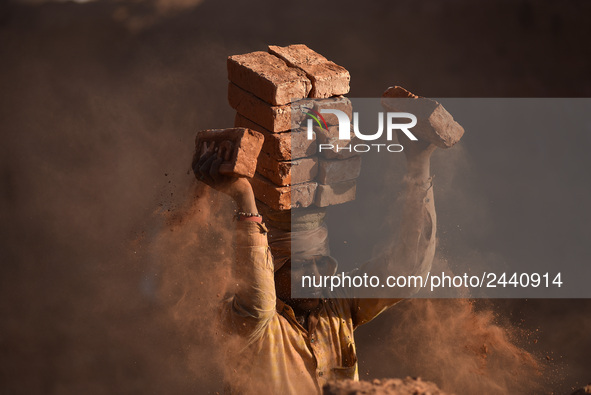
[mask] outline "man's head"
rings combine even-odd
[[[275,228],[269,229],[269,244],[274,258],[275,272],[275,285],[277,297],[297,310],[309,311],[318,305],[319,301],[322,297],[321,293],[312,291],[310,298],[302,299],[291,299],[291,284],[293,280],[301,283],[302,276],[307,275],[316,277],[335,274],[337,263],[329,254],[328,233],[324,223],[312,229],[300,230],[290,232]]]

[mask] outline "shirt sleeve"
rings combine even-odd
[[[276,310],[276,302],[273,261],[267,241],[267,230],[266,225],[251,221],[238,221],[236,231],[236,249],[235,277],[236,283],[234,294],[230,301],[230,309],[234,325],[240,328],[240,332],[248,332],[251,337],[256,337],[274,315]]]
[[[367,298],[354,292],[350,296],[350,303],[352,314],[353,324],[355,328],[370,321],[390,307],[404,299],[402,298]],[[386,273],[384,269],[388,266],[388,259],[381,255],[380,257],[373,259],[366,263],[360,268],[355,270],[350,274],[354,275],[360,273],[366,273],[370,276],[375,275],[379,276],[381,282],[385,281]]]
[[[406,277],[408,286],[403,289],[397,289],[390,294],[398,298],[363,298],[359,291],[354,289],[350,297],[353,321],[356,327],[370,321],[389,307],[395,304],[404,298],[409,297],[418,292],[431,267],[435,253],[436,243],[436,216],[433,202],[432,189],[428,188],[427,197],[421,200],[426,221],[423,223],[424,230],[415,241],[417,246],[409,250],[417,253],[413,257],[405,254],[396,255],[390,251],[367,262],[353,274],[366,274],[370,276],[376,275],[383,285],[389,275]],[[382,288],[388,294],[388,287]],[[408,243],[408,239],[402,242]]]

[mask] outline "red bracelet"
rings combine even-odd
[[[260,214],[256,213],[252,213],[238,212],[236,215],[237,220],[240,221],[248,221],[253,222],[262,223],[262,217]]]
[[[260,217],[241,217],[237,220],[242,221],[246,221],[253,222],[262,223],[262,218]]]

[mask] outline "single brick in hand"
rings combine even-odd
[[[413,94],[400,86],[395,86],[387,89],[382,96],[382,105],[387,111],[394,112],[407,112],[411,113],[417,117],[417,125],[409,130],[420,140],[424,140],[441,148],[449,148],[458,142],[464,134],[464,130],[462,126],[458,124],[442,105],[434,100],[421,97]]]
[[[256,131],[245,128],[230,128],[228,129],[211,129],[198,132],[195,141],[195,153],[193,159],[193,165],[197,162],[206,149],[213,144],[218,156],[224,159],[219,168],[219,173],[233,176],[252,177],[255,173],[258,157],[262,147],[264,139],[263,135]]]

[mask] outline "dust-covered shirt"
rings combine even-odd
[[[307,329],[297,321],[291,307],[276,298],[275,292],[273,260],[267,240],[267,227],[256,222],[238,221],[237,226],[236,259],[236,276],[238,283],[234,295],[225,301],[223,320],[229,331],[239,336],[243,341],[228,354],[228,363],[232,365],[230,383],[233,393],[292,394],[318,394],[325,382],[336,379],[358,379],[357,360],[353,332],[360,325],[367,322],[401,299],[357,299],[353,298],[323,299],[317,307],[310,312]]]

